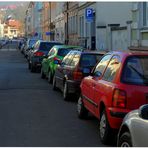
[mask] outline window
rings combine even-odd
[[[40,50],[49,51],[53,46],[51,43],[45,42],[41,42],[40,45]]]
[[[139,85],[148,85],[148,64],[147,66],[148,60],[148,56],[133,56],[129,57],[126,61],[126,63],[123,69],[121,78],[121,82],[126,83],[134,84]]]
[[[147,2],[143,2],[143,26],[147,26]]]
[[[59,56],[63,56],[63,57],[67,55],[71,49],[66,48],[68,49],[64,48],[60,48],[58,51],[57,55]]]
[[[80,19],[80,37],[84,37],[84,16],[82,16],[78,19]]]
[[[78,55],[77,53],[72,60],[70,64],[70,66],[74,66],[74,67],[78,64],[80,57],[79,53]]]
[[[104,80],[111,82],[114,80],[115,76],[119,69],[121,64],[121,61],[119,56],[113,56],[104,74],[103,79]]]
[[[62,62],[64,65],[69,65],[71,62],[74,56],[74,53],[70,53],[68,54],[64,57],[64,58]]]
[[[52,56],[56,53],[56,49],[54,48],[53,48],[49,51],[48,56]]]
[[[37,42],[37,40],[36,40],[29,40],[29,47],[33,47],[31,46]]]
[[[111,57],[111,55],[107,55],[102,58],[102,59],[97,65],[94,71],[94,75],[96,73],[100,73],[102,75]]]
[[[99,61],[102,56],[103,55],[95,54],[83,54],[80,61],[80,66],[83,67],[94,67],[98,61]]]

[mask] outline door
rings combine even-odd
[[[121,30],[112,30],[111,34],[112,40],[112,50],[127,50],[128,48],[128,34],[127,29],[123,29]]]
[[[59,65],[58,66],[55,73],[56,79],[56,83],[57,87],[60,87],[58,88],[63,89],[63,81],[65,76],[66,70],[69,66],[69,64],[71,61],[74,55],[74,54],[70,52],[70,53],[67,54],[62,61],[63,62]]]
[[[52,60],[56,52],[56,50],[57,49],[53,48],[49,51],[48,56],[49,57],[43,60],[43,64],[44,68],[43,66],[44,70],[44,72],[47,76],[50,68],[50,63]]]
[[[86,107],[95,115],[95,108],[98,108],[98,103],[95,97],[96,88],[97,89],[102,89],[99,87],[99,83],[98,83],[101,78],[108,63],[111,57],[111,55],[109,54],[107,55],[105,55],[102,59],[96,66],[94,69],[94,71],[92,75],[92,76],[87,77],[84,82],[83,87],[84,90],[83,91],[84,96],[85,100]]]

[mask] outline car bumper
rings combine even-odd
[[[42,57],[36,57],[32,58],[31,62],[34,67],[41,67],[41,63],[43,59]]]
[[[121,109],[109,107],[108,109],[107,107],[107,114],[109,123],[111,128],[115,129],[119,129],[122,123],[123,119],[128,112],[130,112],[130,110],[125,109]]]
[[[68,83],[68,92],[71,93],[80,93],[80,83],[82,82],[78,81],[75,81],[69,80],[67,81]]]

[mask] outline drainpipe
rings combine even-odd
[[[66,29],[67,35],[66,39],[67,37],[67,45],[69,42],[69,33],[68,26],[69,26],[68,23],[69,25],[68,16],[69,15],[68,12],[69,7],[68,6],[68,2],[66,2],[66,6],[67,12],[66,10],[67,16],[67,28]]]

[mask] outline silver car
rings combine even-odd
[[[133,147],[131,146],[138,147],[148,147],[148,104],[142,106],[137,110],[132,111],[126,115],[123,121],[118,134],[117,145],[119,147]]]

